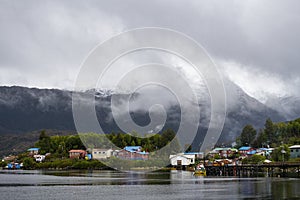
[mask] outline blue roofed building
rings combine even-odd
[[[121,150],[118,154],[118,157],[122,159],[135,160],[148,160],[149,156],[149,153],[144,151],[142,151],[142,147],[140,146],[126,146],[125,148]]]
[[[123,149],[130,152],[141,152],[142,148],[141,146],[127,146]]]
[[[246,153],[248,154],[246,155],[251,156],[257,153],[257,151],[256,150],[252,150]]]
[[[258,152],[256,154],[264,156],[268,158],[268,156],[269,158],[273,150],[273,148],[260,148],[255,150]]]
[[[239,153],[241,156],[245,156],[250,155],[247,153],[251,153],[249,152],[253,153],[252,150],[253,152],[254,148],[247,146],[243,146],[239,148]]]
[[[30,148],[26,150],[28,151],[30,156],[37,155],[39,152],[40,148]]]

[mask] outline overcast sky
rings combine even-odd
[[[193,38],[203,46],[223,73],[250,95],[264,101],[267,96],[272,95],[278,96],[293,95],[300,96],[300,61],[299,57],[300,47],[300,1],[252,0],[237,0],[225,1],[209,0],[205,1],[159,0],[146,1],[136,0],[83,1],[79,0],[67,1],[34,1],[0,0],[0,85],[19,85],[32,87],[72,89],[79,70],[80,66],[90,51],[98,44],[116,34],[133,28],[154,26],[173,29],[184,33]]]

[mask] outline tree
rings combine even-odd
[[[271,156],[273,160],[278,161],[288,161],[290,157],[290,150],[288,146],[289,145],[281,145],[281,146],[277,148],[272,152]]]
[[[162,147],[166,146],[169,142],[173,140],[173,139],[176,135],[176,134],[172,129],[168,129],[164,131],[161,135],[161,147]]]
[[[39,141],[36,144],[36,146],[40,148],[40,153],[43,154],[50,152],[51,146],[50,147],[51,141],[51,140],[49,136],[47,135],[45,130],[42,130],[39,137]]]
[[[267,138],[265,133],[264,130],[260,129],[262,130],[259,130],[258,136],[256,138],[253,142],[253,144],[252,142],[253,147],[258,148],[263,147],[267,147],[267,145],[268,145],[266,141],[267,141]]]
[[[0,167],[4,168],[7,164],[6,162],[2,161],[0,161]]]
[[[266,135],[267,139],[270,144],[278,142],[276,140],[276,130],[275,126],[270,118],[268,118],[265,123],[265,127],[264,131]]]
[[[254,129],[252,125],[246,125],[243,129],[241,134],[240,139],[242,145],[245,146],[251,145],[255,138],[257,133],[255,129]]]
[[[32,159],[34,158],[26,157],[28,158],[24,158],[23,163],[23,168],[26,169],[34,169],[36,164],[34,160]]]
[[[244,159],[241,161],[245,164],[256,164],[264,162],[264,161],[266,158],[264,156],[260,155],[254,155],[252,156]]]

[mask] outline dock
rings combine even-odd
[[[300,178],[300,164],[299,162],[295,163],[291,163],[273,162],[275,163],[261,164],[248,164],[232,165],[214,166],[206,165],[205,167],[207,174],[207,176],[225,176],[246,177],[259,177],[263,176],[272,177],[295,177]]]

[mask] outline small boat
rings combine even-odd
[[[7,165],[5,168],[6,169],[21,169],[23,167],[23,163],[19,163],[21,164],[12,162],[8,164]]]
[[[206,176],[206,170],[203,164],[200,164],[196,166],[194,173],[195,176]]]

